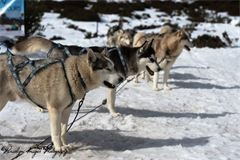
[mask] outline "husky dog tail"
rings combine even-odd
[[[171,33],[175,30],[169,25],[164,25],[166,26],[161,27],[159,34],[160,32],[160,35],[167,33]]]
[[[142,32],[138,32],[134,35],[133,42],[133,47],[139,47],[144,43],[146,38],[145,39],[145,34]]]
[[[55,58],[53,59],[65,58],[66,56],[64,46],[63,46],[60,44],[55,43],[49,40],[42,37],[31,37],[21,41],[17,42],[12,48],[12,50],[13,54],[26,56],[33,59],[38,58],[42,59],[43,58]]]
[[[46,54],[53,45],[52,42],[45,39],[41,37],[29,37],[31,38],[27,38],[27,39],[16,43],[12,48],[14,54],[20,54],[24,52],[25,54],[30,53],[28,54],[35,52],[41,51],[42,52],[46,52]]]

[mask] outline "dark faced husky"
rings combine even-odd
[[[174,30],[171,26],[166,26],[161,29],[160,34],[155,34],[151,36],[147,35],[143,33],[137,33],[134,38],[134,46],[136,47],[140,45],[145,41],[154,38],[153,45],[156,55],[158,59],[158,63],[160,63],[161,68],[165,69],[164,70],[163,85],[164,90],[169,90],[168,86],[167,81],[169,77],[169,73],[172,66],[181,53],[184,48],[189,51],[192,46],[193,46],[190,40],[189,39],[188,35],[184,29]],[[159,90],[158,85],[159,73],[155,72],[153,80],[153,89],[155,90]]]
[[[90,49],[88,49],[85,54],[77,56],[69,56],[63,60],[52,60],[50,64],[49,59],[39,60],[30,60],[25,56],[13,55],[9,52],[0,53],[0,109],[1,111],[8,101],[14,101],[20,98],[25,98],[40,107],[47,109],[49,113],[49,116],[52,141],[54,145],[55,151],[65,152],[71,150],[72,146],[68,144],[65,137],[67,130],[68,122],[72,107],[76,100],[81,99],[87,92],[100,86],[104,86],[114,88],[119,82],[121,78],[114,67],[114,63],[106,56],[107,52],[105,49],[101,54],[95,53]],[[32,79],[28,78],[33,74]],[[28,81],[25,85],[23,84]]]
[[[135,48],[131,47],[121,46],[117,48],[113,47],[105,48],[107,47],[90,47],[94,52],[101,53],[106,48],[108,52],[108,57],[113,63],[116,70],[120,76],[124,79],[128,77],[136,74],[141,71],[146,70],[152,75],[161,69],[157,63],[154,51],[152,47],[152,41],[148,42],[146,41],[140,46]],[[34,52],[40,51],[49,54],[49,57],[56,58],[61,58],[65,56],[67,51],[72,55],[76,55],[83,54],[86,48],[77,46],[64,46],[56,47],[58,45],[46,39],[39,37],[33,37],[18,43],[12,48],[15,54],[21,54],[29,55]],[[112,116],[117,116],[120,114],[115,111],[115,97],[116,89],[110,89],[107,98],[107,104],[108,108]]]

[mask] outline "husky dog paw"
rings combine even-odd
[[[153,87],[153,90],[156,91],[160,91],[160,88],[157,87]]]
[[[69,152],[75,147],[73,145],[69,144],[67,145],[65,145],[61,147],[63,152]]]
[[[139,83],[139,78],[137,76],[134,81],[135,83]]]
[[[112,118],[113,117],[116,117],[121,116],[121,113],[115,112],[116,113],[111,113]]]
[[[137,80],[133,81],[137,84],[140,82]]]
[[[134,81],[135,83],[139,83],[139,75],[136,75]]]
[[[44,109],[37,107],[37,111],[43,113],[44,111]]]
[[[143,81],[146,77],[145,73],[142,73],[141,79],[143,79]]]
[[[152,81],[150,78],[146,78],[146,82],[148,83]]]
[[[169,91],[171,89],[167,86],[164,86],[163,89],[165,91]]]
[[[69,152],[74,148],[73,145],[67,144],[69,145],[65,145],[60,147],[55,148],[55,151],[58,152],[66,152],[64,153]]]

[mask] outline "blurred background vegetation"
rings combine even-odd
[[[60,13],[60,19],[62,17],[78,21],[93,21],[97,22],[101,21],[100,15],[98,15],[102,13],[107,14],[116,14],[141,20],[142,19],[151,18],[151,15],[146,14],[140,15],[132,12],[138,10],[143,10],[147,8],[155,8],[171,16],[180,16],[183,14],[188,16],[190,21],[192,21],[192,24],[184,27],[191,33],[195,28],[198,24],[202,22],[213,23],[229,23],[231,20],[227,16],[223,17],[218,15],[219,12],[225,12],[232,16],[240,16],[239,6],[240,0],[229,0],[221,1],[217,0],[201,1],[193,1],[189,4],[188,1],[179,2],[169,1],[146,0],[145,2],[141,2],[138,0],[133,1],[133,3],[126,2],[124,3],[108,2],[101,0],[94,2],[90,2],[86,0],[68,0],[57,2],[58,1],[40,0],[25,0],[25,32],[26,38],[34,33],[41,34],[41,30],[45,29],[40,23],[44,12],[53,12]],[[224,43],[217,37],[203,36],[194,40],[194,43],[200,47],[210,45],[208,41],[212,41],[212,46],[224,46]],[[145,26],[141,25],[132,29],[139,29],[137,30],[158,28],[161,26],[157,25]],[[158,18],[164,20],[164,15]],[[178,24],[171,24],[177,27],[178,27]],[[68,26],[71,27],[76,28],[79,26]],[[168,21],[167,23],[172,23]]]

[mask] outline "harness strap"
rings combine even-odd
[[[64,52],[67,56],[71,56],[72,55],[68,48],[64,46]]]
[[[78,77],[80,80],[80,82],[83,87],[86,92],[87,90],[87,86],[82,77],[79,71],[78,73]]]
[[[22,85],[25,87],[26,87],[33,77],[40,71],[45,69],[49,66],[53,64],[61,62],[60,61],[59,59],[58,61],[54,61],[46,64],[45,65],[41,65],[41,66],[37,68],[33,66],[31,67],[32,69],[32,71],[25,80]],[[34,62],[33,60],[32,62]]]
[[[69,79],[68,79],[65,67],[64,61],[62,60],[60,61],[63,69],[65,80],[66,78],[68,88],[70,93],[71,101],[71,103],[67,106],[70,107],[74,102],[74,98],[71,87],[70,86]]]
[[[118,52],[118,54],[119,56],[124,69],[125,75],[126,78],[127,76],[128,69],[127,64],[122,54],[120,49],[118,48],[116,48]]]
[[[118,55],[120,59],[123,69],[125,78],[127,78],[128,68],[127,64],[124,58],[120,49],[118,48],[113,48],[107,51],[110,53],[114,50],[117,50]]]
[[[16,72],[22,71],[20,70],[23,68],[28,64],[29,64],[29,61],[25,61],[23,62],[19,64],[18,64],[14,67]]]
[[[16,70],[16,68],[14,66],[12,59],[13,54],[8,50],[6,51],[8,52],[6,52],[8,56],[8,66],[11,72],[13,77],[14,77],[16,83],[20,91],[33,103],[39,107],[43,109],[45,109],[44,107],[38,104],[32,100],[32,99],[27,93],[25,89],[26,85],[25,87],[20,80],[18,73]]]
[[[166,58],[166,56],[165,56],[158,62],[157,63],[159,64],[165,60]]]
[[[50,57],[50,55],[54,48],[64,49],[63,50],[65,55],[68,57],[72,55],[74,55],[69,51],[68,47],[66,47],[63,45],[59,43],[53,43],[53,47],[51,48],[50,49],[47,54],[48,57]],[[83,79],[79,72],[78,71],[78,76],[80,80],[81,85],[84,87],[84,88],[86,92],[87,88],[86,84]],[[81,49],[80,54],[82,54],[86,51],[88,50],[86,48],[82,48],[84,49]],[[65,64],[62,64],[64,68],[65,68],[64,65]],[[64,72],[66,72],[65,70]]]
[[[87,52],[87,48],[83,47],[85,48],[82,48],[79,54],[85,54],[83,53]]]
[[[53,49],[58,48],[58,49],[62,49],[64,52],[64,53],[67,57],[72,55],[68,48],[63,45],[59,43],[52,43],[53,45],[49,50],[47,54],[47,57],[50,57],[51,52],[52,54]]]

